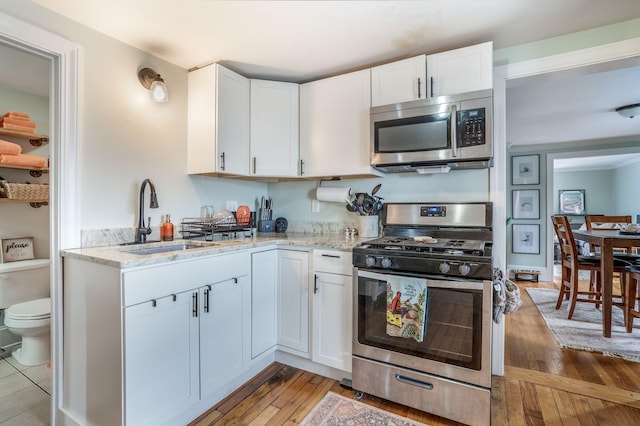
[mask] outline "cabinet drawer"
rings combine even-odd
[[[350,251],[330,250],[313,250],[313,269],[317,272],[323,272],[347,275],[352,275],[352,254]]]
[[[153,266],[143,269],[123,272],[123,306],[128,306],[157,298],[211,284],[248,274],[251,263],[249,253],[235,253],[196,259],[180,262],[174,262],[159,266]]]

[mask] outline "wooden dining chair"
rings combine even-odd
[[[625,297],[626,324],[626,330],[628,333],[632,332],[634,318],[640,318],[640,302],[638,299],[638,290],[640,279],[640,265],[633,265],[626,268],[629,273],[629,283]]]
[[[556,305],[556,309],[560,308],[564,300],[570,300],[568,319],[572,318],[575,308],[577,302],[593,303],[597,307],[602,303],[601,286],[597,285],[593,289],[590,285],[587,290],[579,290],[579,270],[594,272],[600,270],[600,256],[587,256],[579,255],[568,217],[564,215],[554,215],[551,218],[561,251],[561,277],[560,290]],[[624,292],[621,296],[614,296],[613,305],[624,309]],[[614,263],[614,272],[625,272],[624,265]],[[596,279],[600,279],[599,274]]]

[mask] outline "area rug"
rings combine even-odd
[[[560,309],[556,310],[555,306],[558,295],[558,290],[533,288],[526,288],[527,292],[542,315],[561,347],[602,353],[603,355],[617,357],[636,362],[640,362],[640,322],[636,320],[631,334],[625,332],[623,313],[621,309],[614,307],[612,311],[612,338],[605,338],[602,334],[602,314],[601,309],[596,309],[595,304],[577,303],[571,320],[567,319],[568,309],[568,301],[564,302]]]
[[[299,425],[306,426],[342,426],[346,425],[353,426],[425,426],[424,423],[417,422],[360,402],[337,394],[329,391],[323,398],[302,421]]]

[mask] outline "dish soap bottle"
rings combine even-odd
[[[165,214],[165,222],[161,225],[160,232],[161,241],[172,241],[174,238],[174,225],[171,223],[169,214]]]

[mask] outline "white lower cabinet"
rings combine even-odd
[[[352,287],[352,273],[351,252],[345,252],[334,250],[314,250],[313,258],[314,280],[313,288],[312,329],[312,361],[345,371],[351,372],[353,304]]]
[[[309,357],[309,268],[308,251],[278,250],[277,322],[278,326],[277,341],[279,350],[305,357]]]
[[[278,249],[252,253],[251,316],[251,357],[254,358],[274,347],[277,343],[277,307],[278,257]]]
[[[178,414],[199,400],[198,377],[199,373],[198,332],[198,317],[192,314],[193,308],[192,296],[196,292],[188,291],[156,299],[125,308],[124,323],[125,345],[124,349],[125,371],[124,389],[125,395],[125,416],[127,424],[144,425],[161,424],[165,419]]]
[[[249,277],[246,274],[203,287],[199,291],[199,307],[200,337],[199,341],[200,353],[200,391],[203,398],[238,376],[243,372],[248,361],[248,351],[250,344],[250,288]]]

